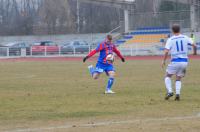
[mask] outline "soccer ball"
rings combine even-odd
[[[106,56],[106,60],[109,62],[114,62],[114,54],[109,54]]]

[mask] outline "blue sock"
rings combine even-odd
[[[107,86],[107,90],[111,90],[112,88],[112,86],[114,82],[114,78],[109,78]]]
[[[96,68],[93,67],[89,68],[89,71],[91,75],[93,75],[95,71],[95,69]]]

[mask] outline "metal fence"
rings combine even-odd
[[[77,47],[69,48],[64,48],[60,46],[52,48],[48,47],[43,47],[39,49],[35,49],[34,47],[24,48],[15,48],[1,47],[0,50],[0,58],[6,58],[31,57],[47,57],[64,56],[71,56],[78,57],[87,55],[89,51],[90,51],[95,48],[90,46],[83,48],[75,48]],[[136,45],[125,48],[124,47],[122,48],[118,47],[118,48],[124,56],[137,56],[142,55],[140,56],[147,55],[162,55],[163,53],[164,47],[161,45],[156,45],[148,47],[143,48],[139,47]],[[200,54],[200,42],[198,45],[198,54]],[[192,47],[190,47],[189,49],[190,55],[192,52]]]
[[[71,47],[53,46],[40,46],[38,47],[32,47],[24,48],[20,48],[10,47],[12,48],[6,47],[1,47],[0,50],[0,56],[1,58],[10,57],[39,57],[62,56],[77,56],[86,54],[94,47],[89,46],[79,47]]]
[[[183,10],[181,11],[172,11],[158,12],[154,12],[136,13],[131,13],[130,16],[130,29],[134,30],[138,28],[139,27],[169,27],[173,24],[176,23],[180,24],[182,28],[186,29],[191,30],[192,26],[191,28],[191,10]],[[195,20],[196,27],[200,27],[200,10],[199,7],[196,11],[196,15]],[[194,29],[197,30],[198,32],[198,29]]]

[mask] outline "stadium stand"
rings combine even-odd
[[[167,27],[142,27],[144,28],[139,28],[132,32],[131,31],[128,35],[122,36],[124,37],[116,42],[119,44],[123,47],[128,47],[133,46],[137,44],[137,45],[141,45],[143,47],[149,46],[164,42],[164,40],[168,37],[170,33],[170,29]]]

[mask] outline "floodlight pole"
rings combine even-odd
[[[191,3],[190,10],[191,10],[190,13],[191,26],[191,30],[194,31],[196,31],[198,27],[197,26],[197,18],[196,11],[197,13],[196,9],[196,5],[193,3]]]
[[[198,13],[197,9],[199,5],[199,1],[197,0],[193,0],[191,1],[190,10],[190,15],[191,29],[192,32],[198,31],[198,22],[197,24],[198,20],[198,16],[199,18],[197,11]]]
[[[125,33],[128,33],[129,31],[129,11],[128,10],[124,10],[124,19],[125,29]]]
[[[80,5],[79,0],[77,0],[77,33],[80,33],[80,13],[79,8],[80,10]]]

